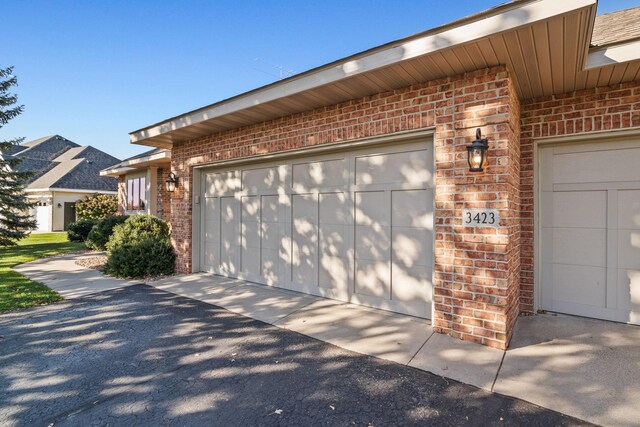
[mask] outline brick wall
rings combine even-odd
[[[511,80],[504,68],[483,74],[473,73],[457,80],[452,94],[453,117],[439,116],[436,134],[436,224],[434,299],[435,309],[433,323],[435,331],[498,348],[506,348],[511,337],[511,328],[517,317],[519,274],[519,163],[518,159],[519,105]],[[490,143],[488,163],[485,172],[476,175],[468,172],[466,146],[474,139],[477,126],[481,128]],[[461,211],[467,208],[481,208],[500,209],[500,228],[475,228],[463,226]]]
[[[525,312],[533,312],[534,284],[534,186],[533,141],[537,138],[570,135],[636,127],[640,127],[640,81],[578,91],[530,100],[522,103],[520,143],[521,141],[521,246],[521,286],[520,309]]]
[[[165,188],[165,181],[167,180],[170,170],[167,166],[167,168],[157,168],[157,179],[156,186],[157,190],[156,207],[156,215],[160,218],[166,221],[170,221],[170,202],[171,204],[170,196],[167,192]]]
[[[172,168],[181,179],[180,185],[171,196],[172,241],[178,254],[177,269],[181,272],[191,272],[191,206],[193,166],[220,160],[250,157],[280,151],[426,128],[435,128],[436,188],[434,296],[434,330],[460,338],[499,348],[505,348],[510,338],[510,329],[517,315],[520,262],[519,237],[520,196],[519,191],[520,167],[518,149],[519,125],[519,105],[508,73],[503,66],[419,84],[254,125],[175,144],[172,150]],[[472,174],[467,171],[466,145],[474,139],[476,127],[481,127],[491,146],[488,166],[483,174]],[[464,228],[461,221],[461,208],[483,207],[500,209],[500,228]]]

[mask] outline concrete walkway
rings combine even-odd
[[[601,425],[636,426],[640,417],[640,357],[640,327],[568,316],[548,314],[520,318],[509,350],[505,352],[465,342],[432,332],[429,321],[374,309],[208,274],[192,274],[169,277],[149,284],[158,289],[218,306],[239,314],[312,337],[353,351],[410,366],[485,389],[516,397]],[[77,266],[74,261],[79,256],[69,255],[32,262],[17,266],[16,270],[57,290],[66,298],[73,298],[104,290],[127,286],[136,283],[104,277],[101,273]]]
[[[31,279],[42,283],[56,291],[65,299],[79,298],[90,294],[132,285],[141,282],[122,280],[106,276],[99,271],[79,266],[75,261],[79,259],[94,257],[100,254],[95,252],[87,254],[71,254],[44,258],[15,266],[13,270]]]

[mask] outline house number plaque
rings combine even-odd
[[[499,210],[495,209],[462,209],[462,215],[463,225],[470,227],[497,227],[499,224]]]

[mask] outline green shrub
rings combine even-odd
[[[137,240],[143,237],[160,237],[169,238],[169,227],[167,223],[157,217],[146,214],[141,215],[135,215],[129,216],[127,220],[122,224],[115,226],[112,234],[106,246],[108,251],[113,247]]]
[[[76,242],[84,242],[87,238],[92,228],[97,222],[97,220],[91,219],[83,219],[78,221],[68,224],[67,231],[69,241]]]
[[[97,250],[105,250],[108,241],[113,232],[114,227],[125,222],[128,216],[110,216],[98,222],[92,228],[85,242],[86,246],[89,248]]]
[[[79,219],[92,219],[99,220],[107,217],[117,215],[118,207],[117,197],[112,195],[98,194],[92,194],[94,195],[84,197],[82,201],[76,203],[76,213]]]
[[[142,237],[134,241],[112,246],[109,252],[106,268],[107,273],[117,277],[130,278],[143,278],[150,275],[166,275],[174,273],[175,254],[168,238],[154,236],[152,237]]]
[[[108,256],[106,272],[117,277],[140,278],[150,275],[165,275],[174,273],[175,255],[169,237],[169,227],[167,223],[152,215],[134,215],[127,218],[124,223],[114,226],[113,232],[106,245]]]

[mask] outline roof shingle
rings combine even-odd
[[[595,20],[591,41],[591,46],[601,46],[620,43],[638,38],[640,38],[640,7],[636,7],[628,9],[617,11],[597,16]]]

